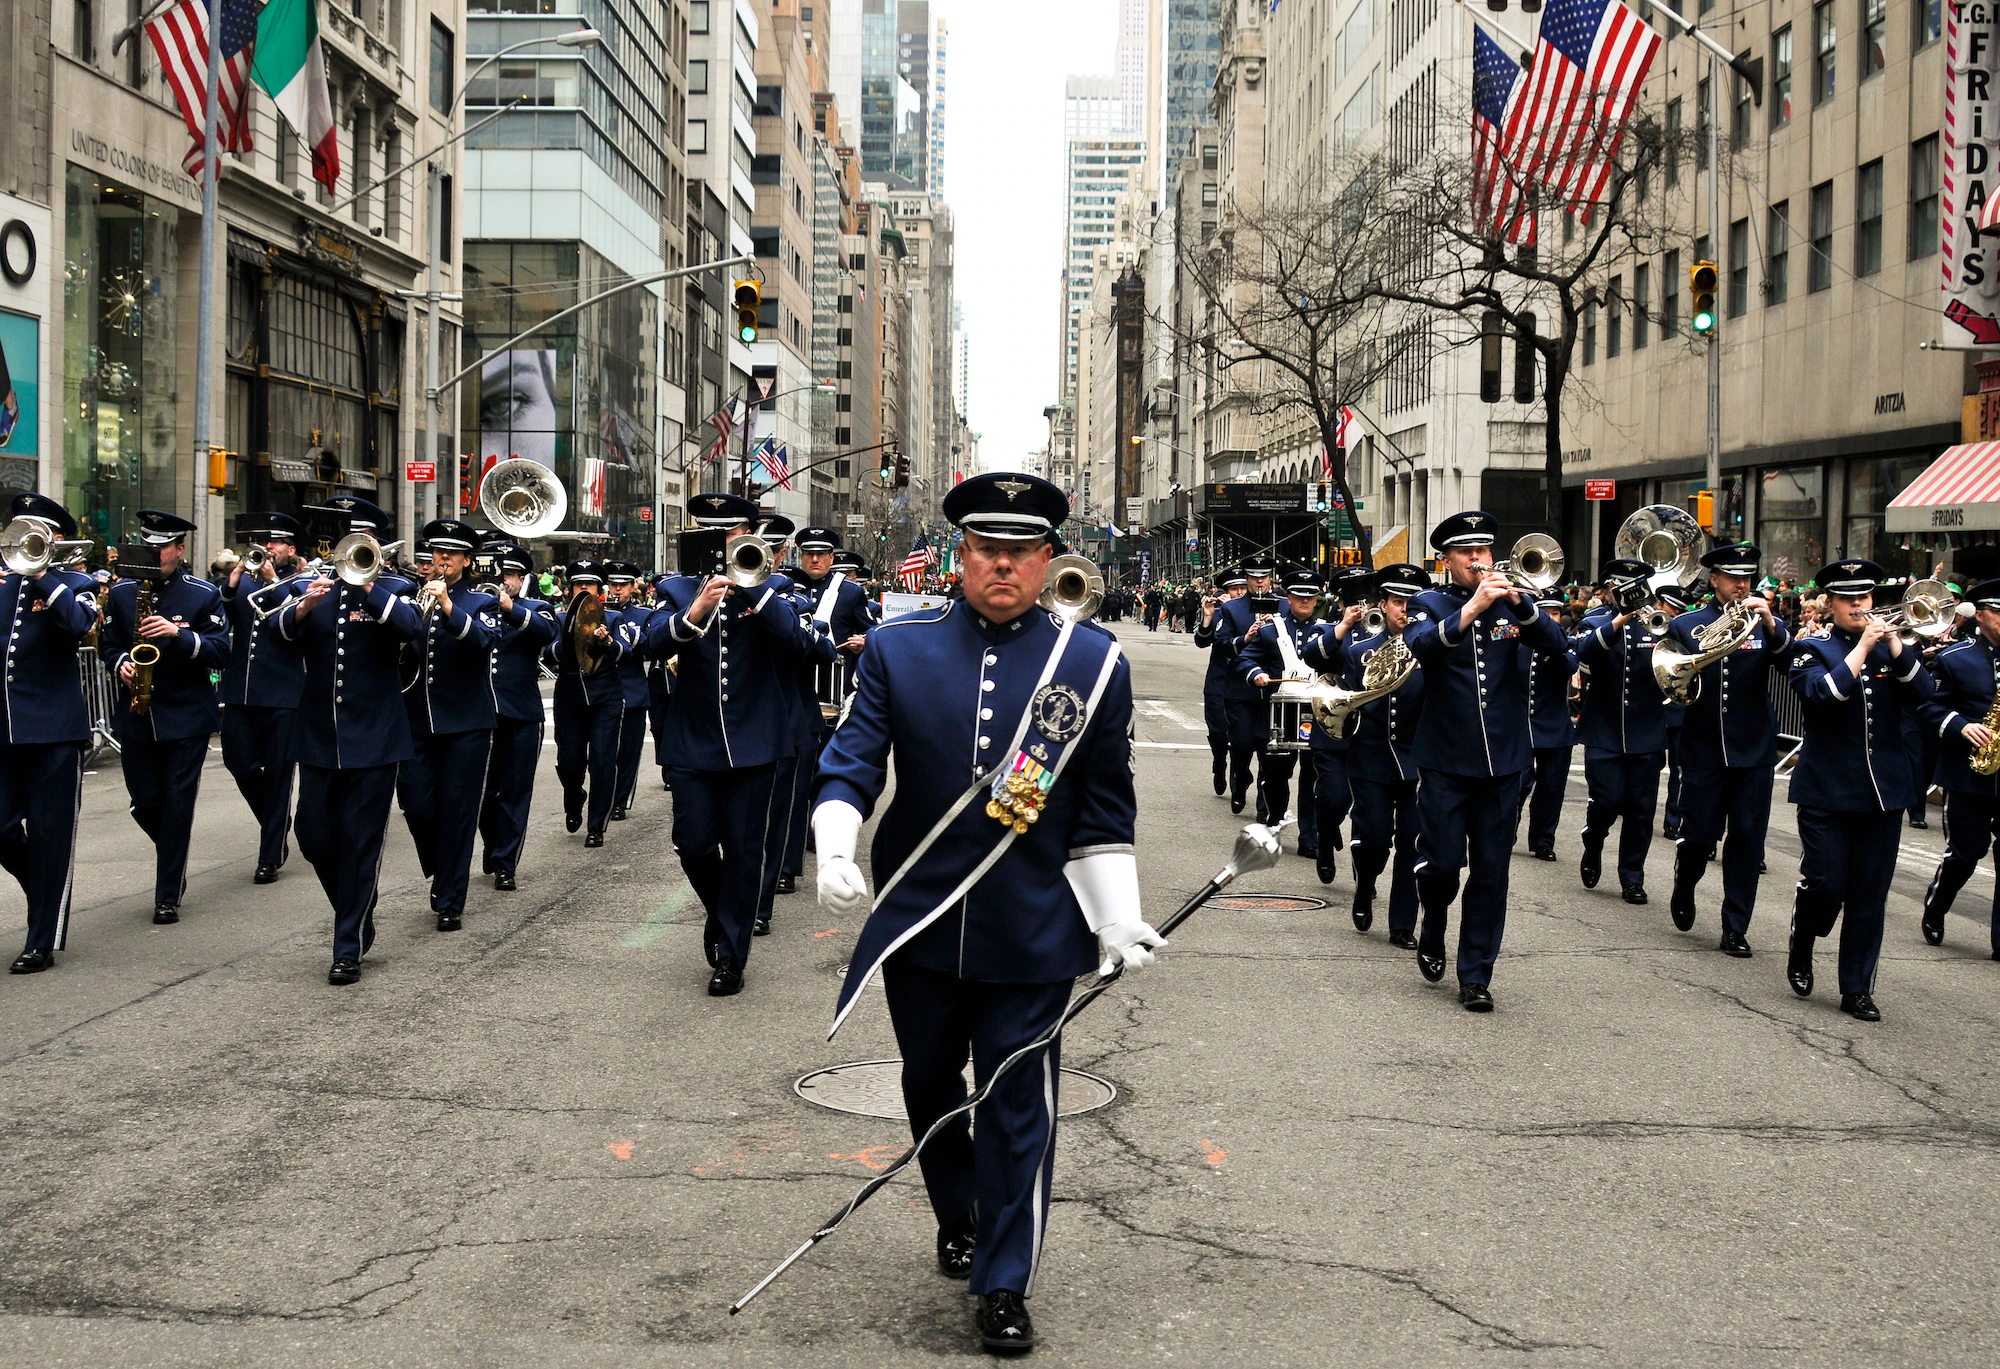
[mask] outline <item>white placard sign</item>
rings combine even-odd
[[[925,609],[944,607],[950,602],[949,597],[944,595],[921,594],[901,592],[884,592],[881,597],[882,611],[882,620],[886,622],[903,615]]]

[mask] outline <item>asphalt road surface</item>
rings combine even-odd
[[[930,1214],[914,1181],[888,1190],[735,1320],[724,1310],[903,1145],[902,1123],[815,1106],[793,1088],[811,1070],[895,1055],[878,988],[835,1043],[824,1040],[838,979],[857,932],[800,894],[782,900],[737,999],[706,998],[696,907],[669,848],[669,799],[648,777],[637,812],[595,853],[564,833],[548,752],[517,894],[476,884],[463,933],[436,934],[400,818],[392,825],[377,943],[359,987],[326,986],[331,918],[309,869],[296,855],[275,887],[253,887],[254,829],[216,755],[205,777],[183,922],[150,925],[150,850],[127,815],[115,759],[86,781],[72,946],[53,973],[1,980],[0,1361],[41,1366],[119,1363],[898,1365],[977,1357],[964,1289],[935,1275]],[[1718,954],[1714,871],[1694,933],[1676,933],[1665,911],[1671,850],[1654,844],[1648,909],[1578,885],[1581,773],[1575,775],[1556,865],[1517,856],[1494,1015],[1470,1016],[1385,938],[1351,929],[1346,865],[1330,891],[1293,855],[1246,890],[1331,898],[1325,910],[1213,909],[1188,923],[1158,966],[1120,985],[1071,1029],[1064,1062],[1115,1084],[1115,1102],[1063,1124],[1047,1253],[1033,1306],[1047,1363],[1253,1365],[1495,1363],[1764,1365],[1993,1363],[2000,1100],[1993,1083],[2000,968],[1985,955],[1990,868],[1969,885],[1941,950],[1921,944],[1917,905],[1940,833],[1907,832],[1872,1027],[1838,1014],[1827,952],[1817,998],[1796,1000],[1781,973],[1794,840],[1781,790],[1751,961]],[[1200,722],[1201,658],[1184,636],[1125,629],[1139,702],[1140,861],[1147,902],[1160,917],[1223,863],[1238,823],[1211,791]],[[21,927],[19,892],[0,880],[0,936]]]

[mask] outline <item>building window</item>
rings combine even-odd
[[[753,111],[754,116],[779,117],[783,112],[783,91],[781,86],[759,84],[757,88]]]
[[[1793,34],[1789,23],[1772,34],[1771,127],[1775,129],[1788,123],[1792,115],[1793,58]]]
[[[1930,570],[1933,563],[1927,548],[1902,549],[1903,536],[1890,537],[1885,534],[1885,514],[1888,503],[1931,464],[1928,453],[1850,460],[1847,464],[1847,493],[1844,555],[1868,558],[1882,564],[1891,576],[1921,576]]]
[[[1585,305],[1583,311],[1582,334],[1582,364],[1587,365],[1593,364],[1596,358],[1597,332],[1597,306],[1592,303]]]
[[[146,83],[144,60],[150,45],[137,27],[149,7],[141,0],[127,0],[127,23],[135,27],[125,43],[126,83],[135,89],[143,89]]]
[[[1682,130],[1682,102],[1678,96],[1668,100],[1665,113],[1666,147],[1673,150],[1664,160],[1664,182],[1669,189],[1679,184],[1679,136]]]
[[[1729,317],[1741,317],[1747,312],[1750,269],[1749,223],[1746,217],[1731,224],[1729,232],[1728,294],[1727,305]]]
[[[689,33],[696,35],[704,35],[710,33],[710,0],[691,0],[689,8]]]
[[[1825,558],[1825,520],[1821,467],[1816,466],[1768,468],[1760,472],[1760,488],[1757,506],[1757,540],[1768,567],[1783,558],[1791,564],[1793,577],[1823,565]]]
[[[852,408],[852,395],[848,393],[841,393],[836,396],[836,412],[850,412]]]
[[[1883,203],[1883,162],[1879,158],[1860,167],[1857,177],[1855,260],[1855,273],[1859,276],[1873,275],[1880,270],[1882,259]]]
[[[707,136],[707,121],[703,119],[689,119],[688,124],[686,151],[689,155],[704,154],[708,151]]]
[[[1634,269],[1632,312],[1632,346],[1634,351],[1645,348],[1649,342],[1651,297],[1650,284],[1650,264],[1638,263]]]
[[[691,60],[688,65],[688,93],[693,94],[704,94],[708,92],[708,62],[704,60]]]
[[[1920,48],[1939,39],[1942,34],[1942,20],[1943,0],[1917,0],[1914,11],[1916,20],[1915,46]]]
[[[1811,241],[1808,288],[1810,293],[1829,289],[1831,282],[1831,258],[1833,231],[1833,183],[1829,181],[1812,188],[1809,212],[1809,233]]]
[[[1213,183],[1205,183],[1202,188],[1201,197],[1201,202],[1204,207],[1214,207],[1218,201],[1218,187]]]
[[[1823,0],[1814,7],[1814,72],[1813,97],[1815,106],[1832,99],[1836,90],[1836,23],[1835,0]]]
[[[95,9],[93,0],[73,0],[73,22],[72,51],[76,58],[86,63],[95,62]]]
[[[1660,319],[1662,337],[1666,338],[1674,336],[1678,332],[1681,268],[1679,251],[1674,250],[1664,253],[1662,276],[1662,303]]]
[[[1218,151],[1216,145],[1205,143],[1202,147],[1201,160],[1201,169],[1206,170],[1216,170],[1218,165]]]
[[[1753,105],[1751,87],[1739,75],[1732,80],[1733,99],[1731,132],[1732,146],[1740,150],[1748,145],[1751,133]]]
[[[1936,134],[1912,143],[1910,170],[1909,258],[1915,260],[1937,252],[1939,241],[1939,140]]]
[[[1769,208],[1767,215],[1765,292],[1767,305],[1775,306],[1784,303],[1788,297],[1789,275],[1789,212],[1788,201],[1780,201]]]
[[[1886,65],[1885,47],[1887,19],[1887,0],[1861,0],[1863,44],[1861,80],[1865,80],[1883,70]]]
[[[1610,281],[1605,300],[1606,322],[1606,359],[1619,357],[1623,349],[1623,315],[1624,311],[1622,281],[1621,277],[1613,276]]]
[[[432,109],[441,114],[449,114],[454,99],[455,39],[453,32],[433,17],[431,24],[429,99]]]

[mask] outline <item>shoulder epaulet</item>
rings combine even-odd
[[[211,589],[216,589],[214,583],[202,577],[191,574],[184,573],[183,578],[188,582]]]
[[[1945,647],[1937,653],[1939,658],[1971,647],[1973,643],[1968,640],[1962,640]]]

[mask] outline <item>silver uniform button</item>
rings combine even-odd
[[[980,712],[980,717],[984,720],[989,720],[993,717],[993,712],[991,708],[982,708]]]
[[[988,748],[991,743],[990,737],[984,736],[978,737],[978,746],[982,749]]]
[[[984,680],[981,686],[983,691],[990,692],[996,687],[996,683],[991,680]]]
[[[729,694],[725,693],[720,696],[721,702],[728,702],[729,698]]]
[[[984,657],[984,664],[988,666],[997,664],[997,656],[993,654],[989,653]]]

